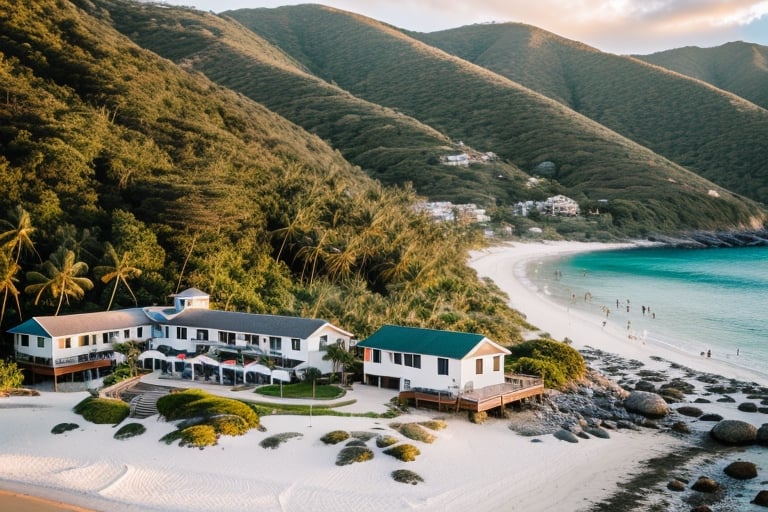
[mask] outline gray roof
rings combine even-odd
[[[210,295],[198,289],[193,287],[194,288],[189,288],[177,294],[172,296],[179,297],[200,297],[202,296],[207,297]]]
[[[183,311],[165,323],[169,325],[184,326],[195,328],[212,328],[228,331],[306,339],[323,326],[330,325],[326,320],[296,317],[256,314],[215,310],[188,308]]]
[[[152,325],[150,319],[146,316],[141,308],[131,308],[129,309],[57,316],[34,317],[11,329],[7,332],[14,333],[40,335],[40,329],[51,337],[57,337],[96,332],[117,330],[145,325]]]

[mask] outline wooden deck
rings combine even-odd
[[[477,412],[485,411],[499,407],[503,408],[512,403],[520,402],[529,398],[541,397],[545,391],[543,379],[536,377],[524,375],[506,375],[505,383],[453,394],[447,391],[427,390],[414,390],[400,391],[399,400],[413,402],[416,407],[427,404],[437,406],[438,410],[467,410]]]

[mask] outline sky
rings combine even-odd
[[[167,4],[191,6],[201,10],[219,12],[230,9],[272,7],[305,3],[317,3],[365,15],[401,28],[421,32],[429,32],[478,23],[501,22],[520,22],[536,26],[564,37],[582,42],[606,52],[621,54],[646,54],[663,50],[688,46],[713,47],[732,41],[745,41],[768,46],[768,0],[326,0],[322,1],[264,0],[162,0]]]

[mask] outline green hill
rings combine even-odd
[[[710,48],[688,47],[669,50],[647,55],[635,55],[636,58],[709,83],[721,89],[731,92],[764,108],[768,108],[768,47],[746,42],[733,42]]]
[[[722,90],[632,58],[603,53],[585,45],[564,39],[537,28],[519,24],[491,24],[470,26],[428,34],[413,34],[421,40],[508,78],[545,95],[723,187],[763,203],[768,203],[768,111]],[[744,80],[765,91],[765,82],[745,76]]]
[[[73,3],[54,0],[0,1],[0,80],[5,94],[0,106],[0,261],[3,279],[2,332],[25,317],[65,312],[167,303],[169,294],[190,285],[207,291],[218,308],[324,317],[364,337],[385,322],[483,332],[505,343],[519,340],[522,321],[496,289],[480,281],[464,264],[471,237],[447,225],[437,225],[412,209],[417,197],[409,188],[387,188],[368,178],[324,141],[255,102],[134,44],[111,26],[110,12],[86,0]],[[110,297],[116,281],[101,282],[97,267],[141,269],[142,274],[120,284],[113,304]],[[71,278],[88,278],[94,285],[77,291]],[[39,297],[24,290],[33,282],[45,285]],[[19,291],[20,311],[12,298]]]
[[[395,109],[471,146],[495,153],[532,174],[542,162],[553,162],[556,167],[552,177],[565,186],[568,193],[585,205],[606,198],[615,224],[630,231],[676,230],[683,226],[703,229],[730,226],[755,226],[763,223],[763,214],[755,205],[734,195],[641,145],[559,103],[496,73],[427,45],[392,27],[361,16],[320,6],[297,6],[280,8],[230,11],[222,14],[237,20],[283,50],[313,74],[371,102]],[[762,112],[741,118],[761,128]],[[734,155],[736,172],[741,172],[742,155]],[[722,95],[711,100],[719,109]]]
[[[457,145],[443,134],[399,112],[363,100],[311,74],[297,61],[231,19],[189,9],[171,9],[158,5],[137,5],[119,1],[98,0],[94,3],[109,11],[109,19],[117,29],[132,38],[134,42],[191,70],[199,71],[217,83],[253,99],[327,141],[348,160],[385,184],[412,183],[417,192],[434,200],[450,200],[457,203],[475,202],[492,206],[497,201],[508,204],[522,198],[519,193],[526,176],[512,165],[501,163],[459,171],[438,164],[440,156],[459,152]]]

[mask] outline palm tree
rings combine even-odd
[[[10,253],[0,249],[0,290],[3,294],[2,308],[0,311],[0,325],[2,325],[7,304],[7,300],[9,293],[14,297],[17,307],[20,320],[22,319],[19,297],[20,291],[15,287],[18,280],[15,276],[21,268],[13,259]]]
[[[345,349],[343,341],[339,340],[334,344],[326,346],[326,353],[323,357],[323,360],[328,360],[332,361],[332,373],[339,372],[339,382],[342,382],[343,378],[343,371],[346,365],[350,364],[353,360],[353,355]]]
[[[32,225],[30,214],[19,205],[8,213],[11,220],[15,220],[15,224],[7,221],[2,222],[11,229],[0,233],[0,243],[2,243],[4,248],[8,248],[11,253],[15,252],[14,262],[18,263],[23,250],[27,249],[37,254],[33,243],[30,236],[37,230]]]
[[[84,295],[85,291],[93,288],[92,280],[81,276],[88,271],[88,265],[83,262],[75,261],[75,256],[72,250],[61,247],[42,264],[41,272],[33,271],[27,273],[27,279],[31,284],[25,288],[25,293],[36,294],[34,304],[37,305],[44,292],[48,291],[52,298],[59,300],[55,315],[59,313],[61,306],[65,300],[69,305],[69,298],[81,299]]]
[[[113,280],[115,281],[107,310],[110,310],[117,290],[121,282],[124,284],[137,306],[137,300],[135,295],[127,281],[138,277],[142,274],[141,270],[130,265],[131,251],[124,251],[120,256],[110,242],[107,242],[105,248],[105,255],[110,261],[111,265],[98,266],[94,268],[94,273],[100,277],[101,281],[106,284]]]

